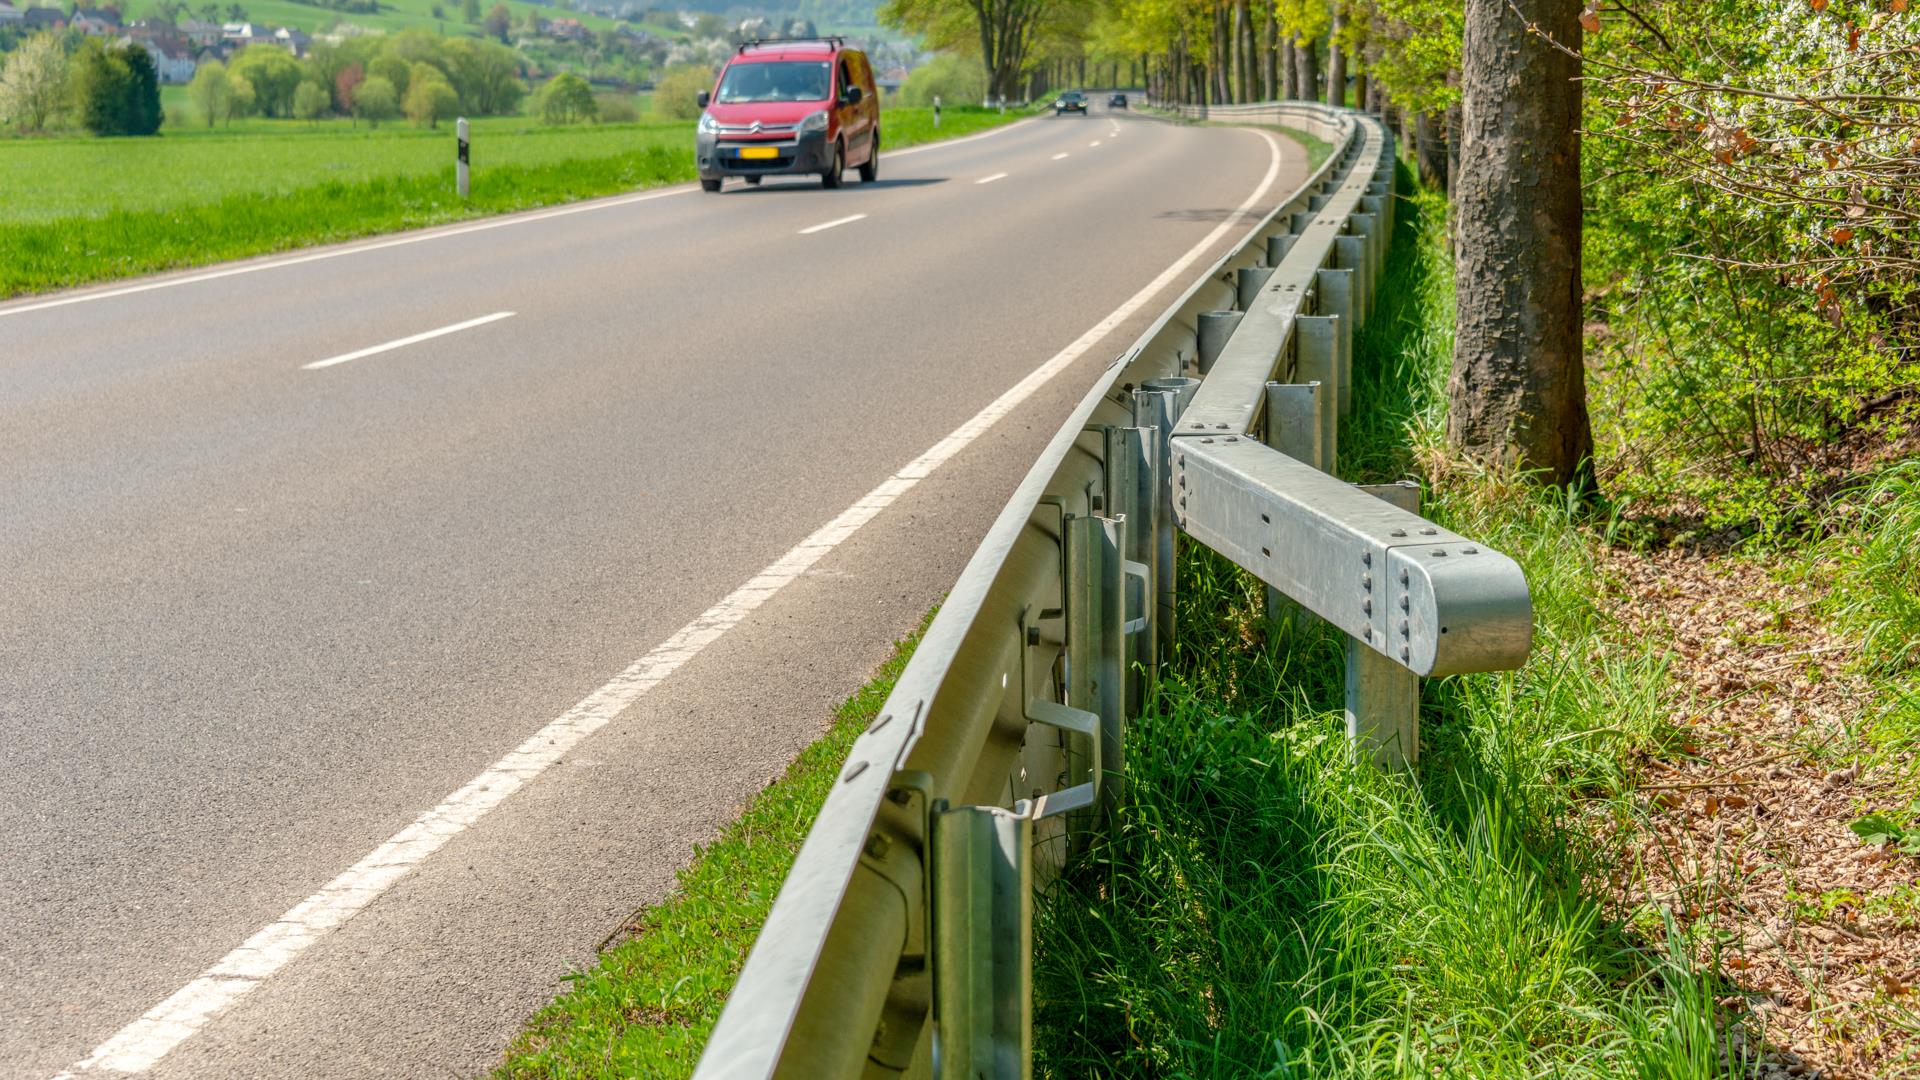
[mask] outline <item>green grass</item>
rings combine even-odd
[[[11,192],[0,213],[0,297],[256,255],[694,179],[691,122],[647,121],[633,124],[552,128],[505,116],[474,121],[472,199],[463,204],[453,196],[453,137],[450,124],[428,131],[393,123],[374,130],[333,121],[317,124],[255,119],[233,129],[182,128],[142,141],[71,138],[0,141],[0,190]],[[978,109],[947,109],[941,130],[933,130],[930,110],[901,108],[882,114],[887,148],[962,135],[1020,118]]]
[[[640,913],[629,937],[603,953],[597,967],[570,977],[571,988],[530,1020],[523,1033],[511,1043],[495,1075],[499,1080],[671,1077],[690,1074],[750,948],[795,857],[854,740],[874,719],[926,627],[899,643],[873,679],[840,707],[825,735],[802,752],[783,777],[754,797],[744,814],[711,843],[701,847],[678,877],[677,889],[663,903]]]
[[[1037,1070],[1045,1076],[1314,1077],[1721,1077],[1724,1017],[1714,1002],[1723,988],[1688,963],[1686,945],[1657,910],[1637,913],[1630,926],[1611,919],[1587,887],[1615,865],[1600,824],[1630,812],[1628,760],[1665,738],[1665,659],[1599,611],[1593,532],[1555,498],[1491,476],[1445,475],[1428,487],[1426,515],[1515,557],[1527,571],[1536,610],[1536,653],[1524,671],[1427,682],[1422,709],[1424,758],[1414,776],[1389,776],[1349,761],[1341,731],[1341,643],[1323,626],[1267,632],[1257,581],[1192,544],[1181,561],[1178,659],[1128,736],[1126,794],[1114,821],[1042,898],[1036,934]],[[1451,282],[1441,202],[1424,193],[1402,203],[1401,224],[1379,304],[1356,348],[1356,415],[1341,435],[1348,479],[1413,477],[1438,436],[1451,334]]]

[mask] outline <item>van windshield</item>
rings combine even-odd
[[[728,68],[720,84],[716,100],[722,104],[773,102],[805,102],[826,100],[829,96],[831,64],[819,61],[767,61],[735,64]]]

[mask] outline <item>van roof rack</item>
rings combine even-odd
[[[737,54],[741,54],[751,48],[797,43],[825,43],[837,48],[845,48],[845,38],[836,34],[828,36],[755,38],[744,41],[738,47]]]

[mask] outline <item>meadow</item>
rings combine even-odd
[[[541,126],[526,116],[473,120],[471,197],[463,203],[454,196],[454,135],[451,123],[429,130],[392,122],[375,129],[346,120],[308,122],[255,119],[212,128],[172,124],[151,139],[48,138],[0,140],[0,189],[10,193],[0,212],[0,297],[242,257],[691,180],[694,175],[692,122],[661,120],[609,125]],[[889,149],[973,132],[1018,118],[1020,114],[949,108],[937,132],[928,109],[887,109],[882,120]]]

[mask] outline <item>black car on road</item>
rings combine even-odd
[[[1067,91],[1060,95],[1055,104],[1055,112],[1057,116],[1070,112],[1076,112],[1082,115],[1089,115],[1089,105],[1083,93],[1079,91]]]
[[[1109,98],[1108,105],[1110,108],[1121,109],[1125,109],[1129,107],[1129,102],[1126,94],[1122,93],[1114,93]]]

